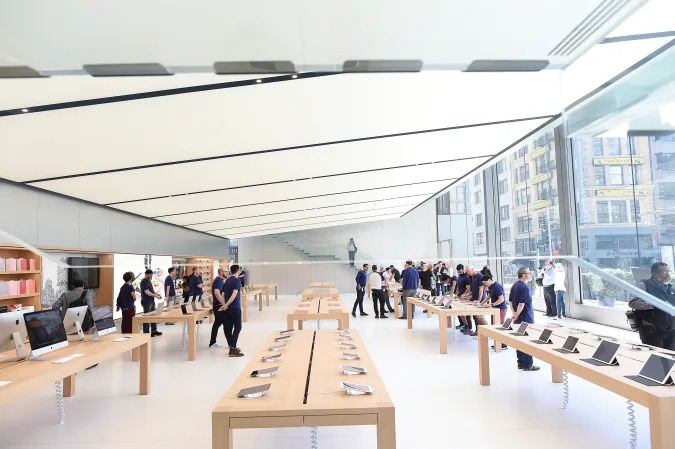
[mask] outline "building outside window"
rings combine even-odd
[[[508,227],[504,228],[501,228],[500,234],[502,242],[503,241],[509,241],[511,238],[510,228]]]
[[[603,186],[606,185],[605,171],[605,167],[603,166],[597,166],[599,167],[595,167],[595,184],[599,186]]]
[[[609,167],[610,177],[610,185],[622,185],[623,183],[622,166],[611,166]]]
[[[480,214],[476,214],[475,219],[475,225],[476,227],[480,227],[483,226],[483,217],[482,213],[478,213]]]
[[[475,245],[483,245],[484,243],[484,234],[483,232],[479,232],[475,234]]]
[[[498,193],[501,195],[508,193],[508,185],[507,180],[503,180],[498,182]]]
[[[480,204],[482,200],[482,191],[476,191],[474,194],[474,203],[476,204]]]
[[[510,213],[509,206],[501,206],[500,209],[500,219],[501,221],[508,220],[510,216]]]
[[[474,186],[478,186],[480,185],[481,177],[480,172],[479,172],[474,175]]]

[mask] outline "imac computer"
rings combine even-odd
[[[58,310],[50,309],[46,310],[25,313],[23,317],[24,319],[28,337],[31,347],[31,352],[30,359],[35,360],[45,360],[38,357],[42,355],[68,346],[68,342],[64,325]]]
[[[25,312],[19,311],[0,314],[0,352],[16,350],[16,358],[8,357],[0,357],[0,362],[9,362],[21,360],[27,358],[27,352],[24,344],[27,337],[27,333],[23,316]]]
[[[81,326],[83,322],[88,311],[88,306],[81,306],[79,307],[74,307],[67,309],[64,317],[63,322],[64,327],[67,334],[78,334],[79,340],[84,340],[84,334]]]
[[[96,313],[97,317],[94,322],[95,328],[93,340],[96,341],[100,341],[99,337],[105,335],[116,332],[116,326],[112,316],[112,312],[110,311],[110,307],[104,306],[98,309],[101,309],[101,313]]]

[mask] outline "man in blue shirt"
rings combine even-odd
[[[168,274],[166,278],[164,283],[165,297],[167,302],[167,306],[171,306],[171,303],[175,301],[176,292],[175,291],[174,278],[175,268],[171,266],[168,270]]]
[[[201,272],[198,267],[193,267],[193,273],[189,281],[189,287],[190,297],[192,298],[192,302],[194,302],[198,299],[201,299],[203,292],[202,287],[203,289],[203,283],[202,279]]]
[[[358,304],[360,312],[360,316],[367,316],[368,314],[363,311],[363,301],[365,294],[365,292],[368,276],[367,272],[370,265],[364,263],[362,268],[357,274],[355,279],[356,281],[356,289],[357,297],[353,307],[352,314],[353,317],[356,317],[356,309]]]
[[[470,278],[470,298],[472,301],[476,301],[482,304],[486,300],[485,287],[482,282],[483,277],[481,273],[477,272],[473,266],[470,266],[467,271]],[[477,336],[478,326],[486,324],[484,318],[473,314],[473,320],[475,324],[475,329],[471,330],[471,321],[467,318],[467,329],[461,332],[466,335],[473,336]]]
[[[156,310],[155,298],[161,299],[161,295],[155,293],[151,282],[153,274],[152,269],[147,269],[145,272],[145,277],[140,281],[141,299],[141,303],[144,313],[147,313]],[[162,335],[162,333],[157,330],[157,324],[153,323],[149,327],[148,323],[143,323],[143,332],[146,333],[150,332],[150,327],[152,329],[151,336],[153,337]]]
[[[499,308],[500,312],[500,324],[504,323],[507,310],[507,306],[504,289],[502,285],[494,280],[491,274],[487,274],[483,276],[482,281],[488,293],[488,297],[489,305],[486,301],[485,307]],[[507,349],[507,345],[502,342],[502,349]]]
[[[218,267],[217,276],[214,280],[211,287],[213,307],[214,319],[211,332],[211,339],[209,344],[209,348],[221,348],[223,345],[216,343],[218,330],[220,326],[225,324],[225,312],[219,310],[226,303],[221,292],[223,288],[225,280],[227,276],[223,267]]]
[[[238,337],[242,327],[242,322],[241,299],[240,295],[242,284],[239,277],[240,269],[239,265],[233,264],[230,269],[232,273],[223,284],[222,291],[222,297],[225,301],[224,305],[219,307],[218,311],[224,312],[224,329],[225,335],[229,348],[229,357],[240,357],[244,355],[237,346]]]
[[[523,322],[534,323],[534,318],[532,304],[532,297],[527,282],[531,280],[531,273],[529,268],[525,267],[521,267],[518,271],[518,281],[511,287],[509,299],[512,308],[514,324],[519,324]],[[533,365],[533,357],[530,355],[517,350],[517,357],[518,369],[525,371],[536,371],[540,368]]]
[[[545,262],[543,282],[544,297],[546,308],[546,317],[557,317],[557,307],[555,295],[555,269],[551,260],[546,260]]]
[[[459,263],[456,267],[457,275],[457,279],[455,285],[455,289],[453,292],[458,297],[462,297],[467,298],[470,293],[471,280],[467,273],[464,270],[464,265]],[[460,320],[460,325],[455,329],[459,329],[462,333],[471,332],[471,322],[470,317],[461,316],[457,318]]]
[[[412,261],[406,261],[405,268],[402,273],[402,285],[403,293],[401,297],[401,300],[403,308],[403,315],[398,319],[407,319],[407,297],[413,297],[417,294],[417,290],[419,286],[419,275],[417,269],[415,269]],[[413,303],[411,311],[413,316],[410,318],[414,318],[415,307]]]

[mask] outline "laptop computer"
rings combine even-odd
[[[552,334],[552,330],[550,329],[545,329],[537,340],[531,340],[531,342],[538,344],[551,344],[553,343],[550,338]]]
[[[511,335],[518,336],[528,336],[527,329],[529,323],[523,322],[516,331],[515,333],[510,333]]]
[[[648,386],[652,386],[673,385],[673,380],[672,371],[675,366],[675,359],[667,358],[652,354],[645,363],[637,376],[633,376],[629,375],[625,377]]]
[[[576,347],[579,340],[579,338],[572,336],[568,336],[562,348],[554,348],[555,351],[562,353],[579,353],[578,349]]]
[[[603,339],[593,355],[591,359],[580,359],[583,361],[596,366],[615,366],[619,365],[616,356],[620,347],[618,343],[611,342]]]
[[[511,318],[507,318],[499,329],[502,330],[513,330],[513,328],[511,326],[513,319]]]

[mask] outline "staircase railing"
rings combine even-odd
[[[349,251],[347,245],[341,244],[331,240],[320,240],[312,239],[298,232],[292,232],[280,234],[271,234],[272,237],[303,252],[310,258],[317,257],[330,257],[340,261],[349,262]],[[365,260],[369,263],[376,263],[378,260],[373,258],[359,250],[356,254],[357,260]]]

